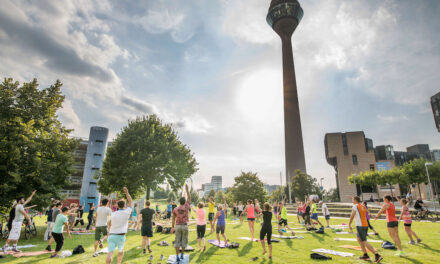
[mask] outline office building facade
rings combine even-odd
[[[440,132],[440,92],[435,95],[431,97],[431,106],[433,113],[435,125],[438,131]]]

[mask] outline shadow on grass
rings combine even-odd
[[[321,241],[321,244],[324,240],[323,236],[329,236],[329,235],[325,233],[321,234],[317,234],[312,232],[313,233],[310,233],[313,237],[318,239],[320,243]]]
[[[200,263],[202,261],[204,262],[208,260],[215,252],[219,250],[219,247],[215,246],[211,246],[207,251],[203,252],[200,253],[196,261],[196,263]],[[194,256],[198,253],[196,251],[189,256],[192,257]]]
[[[234,226],[233,229],[237,229],[241,227],[242,225],[243,224],[238,224]]]
[[[250,252],[250,251],[253,247],[253,243],[256,243],[251,241],[252,242],[249,242],[245,245],[243,246],[242,250],[239,251],[238,255],[239,257],[244,256]]]
[[[420,246],[418,247],[423,247],[421,248],[425,249],[438,253],[440,253],[440,250],[438,249],[431,248],[429,245],[422,243],[418,245]]]
[[[402,256],[401,258],[405,259],[415,264],[421,264],[424,263],[417,260],[410,258],[406,256]]]

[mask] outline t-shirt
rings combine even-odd
[[[17,222],[22,222],[24,220],[24,216],[23,211],[24,213],[24,208],[22,204],[17,204],[15,210],[15,216],[14,221]]]
[[[137,212],[135,207],[133,210],[133,214],[132,214],[135,218],[137,216]]]
[[[110,234],[123,234],[127,233],[128,225],[128,221],[130,217],[132,212],[132,208],[130,207],[126,207],[128,208],[118,210],[118,211],[112,213],[111,216],[111,223]]]
[[[52,221],[53,217],[52,219],[53,209],[51,208],[47,211],[46,216],[47,214],[47,222],[52,222],[53,220]]]
[[[107,226],[108,218],[110,215],[111,217],[112,212],[110,208],[103,206],[99,207],[98,206],[97,212],[96,227]]]
[[[183,205],[181,205],[177,207],[173,210],[173,213],[176,218],[176,223],[177,225],[181,224],[185,224],[188,222],[188,218],[190,206],[188,201]]]
[[[263,216],[263,227],[269,228],[271,231],[272,227],[272,223],[271,225],[272,217],[272,212],[266,211],[264,211],[262,212]]]
[[[58,208],[56,206],[53,210],[52,215],[52,220],[55,221],[57,217],[61,212],[62,211]]]
[[[417,209],[421,209],[422,207],[423,201],[416,200],[415,205],[414,203],[414,208]]]
[[[56,218],[52,232],[54,233],[63,234],[64,224],[68,222],[68,220],[66,216],[62,214],[58,214],[58,216]]]
[[[206,213],[204,208],[199,208],[196,210],[197,220],[197,225],[204,225],[206,224],[205,215]]]
[[[142,226],[152,226],[152,218],[155,213],[155,211],[153,209],[149,208],[143,208],[140,212],[140,213],[142,216]]]
[[[367,210],[365,206],[361,204],[355,204],[354,206],[353,204],[352,210],[355,211],[355,218],[356,226],[363,227],[368,227],[367,214]]]
[[[283,206],[283,208],[281,210],[281,218],[283,219],[287,219],[287,210],[285,206]]]
[[[168,205],[167,206],[167,210],[168,212],[172,212],[172,205],[170,204]]]
[[[317,212],[317,207],[316,203],[312,203],[311,206],[311,210],[312,214],[318,213]]]
[[[310,206],[306,206],[305,210],[304,214],[305,212],[305,215],[310,215],[310,210],[311,210]]]
[[[325,215],[330,215],[330,213],[326,204],[324,202],[322,205],[322,213],[325,217]]]
[[[210,213],[214,213],[214,209],[215,207],[214,203],[209,202],[208,204],[209,212]]]
[[[78,209],[77,216],[79,219],[82,219],[84,211],[83,209]]]

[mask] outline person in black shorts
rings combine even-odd
[[[306,208],[304,214],[304,218],[306,229],[309,230],[313,227],[311,225],[310,214],[310,209],[311,211],[310,205],[310,201],[306,201]]]
[[[78,224],[82,224],[81,225],[80,231],[84,226],[85,224],[83,219],[84,207],[84,202],[83,205],[80,205],[78,210],[77,211],[77,216],[76,221],[74,226],[76,227]]]
[[[153,232],[152,219],[155,213],[155,211],[149,207],[151,203],[148,199],[145,203],[145,208],[141,210],[139,215],[138,216],[137,225],[137,229],[138,231],[140,225],[139,224],[142,219],[142,223],[141,234],[143,238],[142,243],[143,250],[143,254],[146,254],[146,250],[148,246],[148,249],[149,253],[153,253],[150,247],[150,238],[153,237]]]
[[[263,206],[263,210],[262,213],[263,217],[263,221],[262,226],[260,232],[260,241],[262,245],[263,249],[263,255],[265,255],[267,251],[266,252],[265,241],[265,237],[267,237],[267,241],[269,249],[269,257],[271,260],[272,256],[272,245],[271,241],[272,231],[272,225],[271,223],[272,219],[272,215],[271,208],[270,204],[266,202]]]

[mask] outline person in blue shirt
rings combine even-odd
[[[170,219],[171,217],[172,207],[172,203],[170,202],[167,206],[167,219]]]

